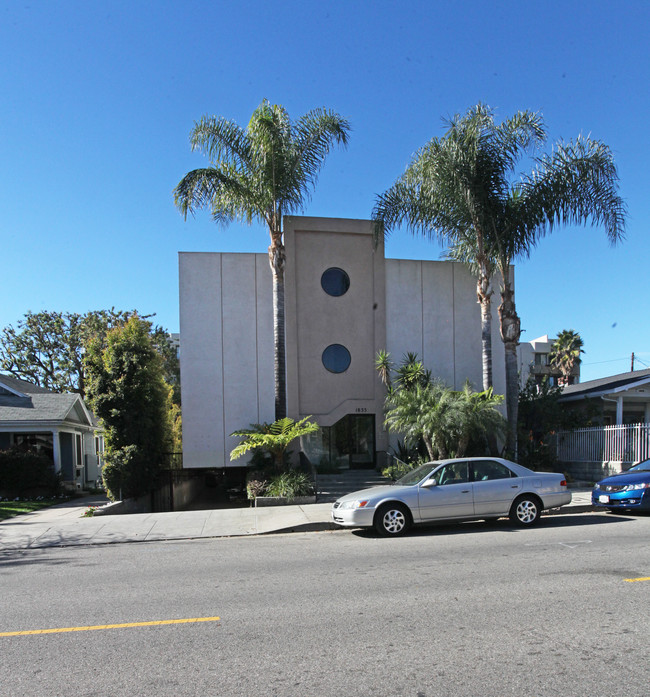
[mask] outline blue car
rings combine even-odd
[[[592,504],[597,507],[603,507],[613,511],[621,510],[626,511],[650,511],[650,458],[635,465],[625,472],[608,477],[598,482],[594,487],[592,494]]]

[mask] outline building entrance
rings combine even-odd
[[[342,469],[372,469],[375,465],[375,414],[348,414],[332,426],[322,428],[319,434],[315,434],[305,449],[313,464],[319,464],[325,461],[332,466]],[[320,442],[315,442],[320,435]]]

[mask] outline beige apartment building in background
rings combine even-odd
[[[431,373],[455,389],[461,389],[467,378],[476,390],[482,386],[480,309],[476,298],[476,281],[464,265],[448,261],[385,259],[383,244],[374,245],[372,221],[294,216],[285,218],[285,323],[288,416],[297,419],[310,415],[321,427],[320,431],[302,442],[301,447],[313,465],[325,458],[343,468],[364,468],[381,464],[394,439],[383,427],[384,388],[374,367],[378,350],[387,350],[397,364],[406,352],[416,352]],[[271,274],[267,254],[235,253],[179,253],[180,294],[180,345],[184,468],[224,468],[245,466],[245,459],[230,462],[230,452],[239,440],[228,434],[254,423],[274,421],[273,323]],[[492,342],[494,391],[505,393],[504,348],[499,336],[497,302],[493,302]]]

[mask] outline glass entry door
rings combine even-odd
[[[337,463],[341,469],[350,468],[373,468],[375,464],[375,415],[365,415],[350,414],[340,420],[330,428],[330,460]]]
[[[340,470],[353,468],[360,469],[372,469],[375,465],[375,414],[348,414],[332,426],[328,427],[322,427],[320,431],[301,438],[301,447],[309,459],[314,464],[326,464]]]

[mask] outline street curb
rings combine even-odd
[[[282,534],[304,532],[335,531],[358,529],[345,526],[341,526],[331,522],[314,522],[289,526],[285,528],[254,534],[262,535]],[[564,506],[559,508],[544,511],[542,515],[545,517],[549,516],[573,514],[580,514],[592,512],[597,512],[596,508],[588,503],[582,505]],[[506,518],[507,516],[501,517]]]
[[[543,512],[543,515],[555,515],[578,514],[589,512],[593,512],[597,510],[595,507],[590,504],[585,504],[581,505],[577,505],[569,506],[562,507],[556,510]]]

